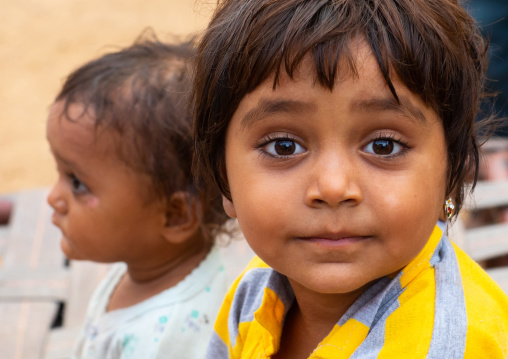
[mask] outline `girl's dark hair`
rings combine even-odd
[[[175,191],[184,191],[189,193],[189,201],[198,200],[203,212],[203,224],[208,232],[221,226],[227,218],[222,208],[221,196],[214,186],[203,185],[199,192],[195,188],[191,174],[192,152],[192,141],[191,118],[189,104],[189,93],[191,82],[188,72],[188,61],[194,54],[192,43],[168,44],[159,42],[153,34],[153,39],[148,39],[142,36],[131,46],[105,55],[82,66],[69,75],[55,101],[64,101],[64,114],[70,121],[78,121],[80,117],[72,119],[69,113],[69,106],[77,103],[84,106],[83,114],[88,113],[95,121],[96,130],[115,130],[120,136],[117,144],[117,152],[121,160],[135,171],[148,175],[152,182],[153,190],[146,193],[169,199]]]
[[[474,122],[483,93],[484,76],[487,62],[486,45],[473,20],[456,0],[226,0],[219,3],[212,20],[198,44],[195,66],[193,92],[195,149],[196,153],[194,168],[196,174],[201,180],[212,179],[227,198],[232,199],[225,175],[225,137],[229,122],[241,100],[271,75],[275,77],[273,87],[277,86],[281,71],[285,71],[291,78],[306,55],[310,56],[314,63],[316,80],[321,86],[332,90],[337,79],[339,61],[343,60],[352,75],[358,76],[350,46],[355,38],[362,37],[369,44],[375,56],[382,74],[394,97],[398,102],[398,97],[391,80],[395,76],[441,118],[444,128],[448,154],[448,172],[447,195],[455,191],[456,214],[463,205],[465,182],[472,179],[473,188],[476,182],[479,160],[479,147]]]

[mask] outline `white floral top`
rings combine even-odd
[[[125,263],[116,263],[96,290],[90,301],[83,330],[75,346],[73,358],[115,359],[120,358],[130,359],[183,358],[203,358],[213,329],[213,324],[227,288],[226,275],[218,249],[213,248],[200,265],[177,285],[159,294],[133,306],[117,310],[105,312],[111,294],[126,270]]]

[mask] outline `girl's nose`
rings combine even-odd
[[[54,185],[49,194],[47,198],[49,205],[57,212],[61,214],[66,214],[68,210],[68,206],[67,202],[64,197],[64,192],[62,186],[61,180],[57,180],[59,181]]]
[[[355,205],[359,204],[363,199],[363,195],[359,182],[358,174],[355,167],[350,159],[345,156],[335,156],[324,156],[314,163],[313,167],[309,173],[310,180],[306,195],[306,204],[312,207],[321,207],[325,206],[334,208],[344,204]]]

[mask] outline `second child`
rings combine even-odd
[[[69,75],[51,108],[47,124],[47,138],[56,161],[59,177],[47,199],[54,210],[53,221],[62,231],[61,247],[68,258],[106,263],[117,262],[93,295],[86,316],[86,322],[75,349],[73,358],[137,358],[141,359],[158,358],[201,358],[212,330],[212,325],[227,286],[225,273],[218,250],[214,246],[214,237],[226,219],[216,193],[205,188],[198,192],[193,184],[190,168],[192,151],[191,124],[186,97],[190,84],[186,64],[193,51],[189,45],[167,45],[154,40],[141,40],[126,49],[105,55],[84,65]]]

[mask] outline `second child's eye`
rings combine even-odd
[[[381,156],[392,156],[398,154],[404,150],[404,146],[396,141],[391,139],[377,139],[369,143],[364,147],[364,151],[370,153]]]
[[[84,183],[79,180],[79,178],[72,174],[69,175],[69,176],[72,192],[75,194],[83,194],[88,192],[88,188],[87,187]]]
[[[270,155],[275,156],[290,156],[298,154],[305,152],[305,149],[295,141],[291,139],[285,138],[276,139],[269,142],[263,146],[263,150]]]

